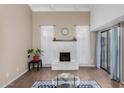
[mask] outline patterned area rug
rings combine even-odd
[[[57,88],[57,86],[51,83],[53,82],[50,80],[45,80],[43,81],[36,81],[32,86],[32,88]],[[101,88],[99,84],[94,80],[84,80],[86,81],[81,81],[79,85],[74,88]]]

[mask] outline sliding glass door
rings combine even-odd
[[[102,68],[108,72],[110,73],[110,69],[111,55],[111,48],[110,50],[111,44],[111,33],[108,29],[108,31],[102,32],[101,35],[101,68]]]
[[[117,25],[113,27],[109,30],[102,32],[97,32],[97,36],[96,51],[96,58],[97,68],[102,68],[110,74],[111,78],[112,79],[118,81],[120,81],[120,77],[121,69],[120,64],[121,66],[121,50],[120,52],[121,46],[121,41],[120,43],[121,39],[121,30],[122,28],[120,24]]]
[[[107,72],[111,74],[111,79],[118,81],[120,80],[120,26],[116,26],[114,27],[110,30],[103,32],[101,32],[101,68],[102,68],[107,71]]]

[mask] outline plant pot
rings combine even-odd
[[[40,60],[39,57],[40,56],[33,56],[33,60],[34,62],[38,62]]]

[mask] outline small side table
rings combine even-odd
[[[39,67],[40,65],[42,69],[42,60],[40,60],[37,62],[36,62],[32,60],[28,63],[29,72],[30,71],[31,63],[33,66],[33,70],[36,63],[37,67],[37,71],[39,71]]]

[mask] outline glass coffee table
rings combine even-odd
[[[59,88],[74,88],[80,84],[80,80],[79,77],[75,76],[74,74],[68,73],[60,73],[62,74],[58,74],[52,81],[52,83],[58,87]]]

